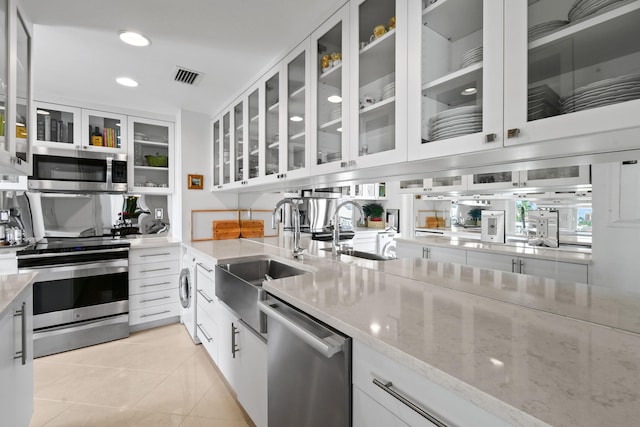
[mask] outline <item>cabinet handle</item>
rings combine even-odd
[[[520,133],[520,129],[518,128],[511,128],[513,129],[508,129],[507,134],[507,138],[514,138],[518,137]]]
[[[489,133],[491,134],[486,134],[485,139],[486,143],[491,143],[496,141],[497,139],[497,134],[493,133]]]
[[[430,258],[430,248],[426,247],[423,247],[423,258],[428,259]]]
[[[512,273],[515,273],[515,269],[516,259],[512,259]]]
[[[168,296],[164,296],[162,297],[154,298],[142,300],[139,302],[143,303],[157,301],[166,299],[170,299],[172,297]]]
[[[139,272],[143,273],[159,271],[170,270],[170,268],[166,267],[164,268],[154,269],[146,270],[142,270]]]
[[[200,267],[209,273],[210,273],[214,270],[208,268],[208,267],[201,263],[197,263],[197,267],[198,266]]]
[[[22,309],[14,312],[14,317],[21,316],[21,325],[22,329],[21,334],[21,351],[17,351],[15,354],[14,359],[21,359],[21,364],[26,366],[27,356],[27,325],[26,306],[26,302],[22,302]]]
[[[236,336],[239,332],[238,331],[238,327],[237,329],[232,321],[231,326],[231,350],[232,356],[235,360],[236,354],[239,350],[236,343]]]
[[[524,262],[523,260],[519,260],[519,273],[521,274],[525,274],[524,267]]]
[[[448,424],[447,424],[434,416],[400,393],[390,387],[394,387],[393,386],[392,382],[388,382],[384,383],[376,378],[373,378],[373,384],[374,384],[411,409],[438,427],[448,427]]]
[[[162,310],[164,311],[153,313],[140,315],[142,316],[139,317],[143,318],[148,317],[170,313],[170,310]]]
[[[171,255],[171,253],[157,253],[155,254],[144,254],[140,256],[143,257],[149,257],[160,256],[164,256]]]
[[[208,342],[211,342],[212,340],[203,328],[202,324],[197,324],[198,329],[201,331],[205,338]]]
[[[160,282],[162,283],[158,283],[142,285],[140,286],[141,288],[148,287],[159,286],[164,285],[171,284],[171,282]]]
[[[198,290],[198,293],[200,293],[208,303],[212,303],[214,301],[208,297],[202,290]]]

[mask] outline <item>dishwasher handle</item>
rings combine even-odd
[[[294,320],[284,314],[277,309],[278,303],[263,301],[258,301],[258,307],[260,311],[273,318],[281,322],[285,327],[302,340],[327,358],[330,358],[336,354],[342,352],[344,348],[344,344],[342,338],[335,334],[325,338],[321,338],[313,334],[301,326]]]

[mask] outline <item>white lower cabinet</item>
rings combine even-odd
[[[164,321],[180,316],[180,306],[178,288],[180,265],[180,245],[151,248],[131,248],[129,254],[129,324],[139,328],[147,322],[151,326],[157,324],[151,322]]]
[[[473,266],[504,271],[530,275],[575,283],[588,283],[588,265],[573,263],[539,259],[535,258],[521,257],[472,251],[467,251],[467,264]]]
[[[6,309],[5,314],[0,317],[0,367],[0,409],[1,419],[0,424],[15,427],[28,427],[33,413],[33,312],[33,296],[32,287],[28,286]]]
[[[218,353],[218,341],[219,341],[217,320],[219,315],[219,303],[215,295],[215,277],[213,265],[207,265],[199,262],[196,267],[196,285],[194,289],[197,289],[195,297],[197,302],[196,313],[197,323],[196,334],[214,362],[219,364]]]
[[[506,427],[510,424],[477,406],[465,398],[438,384],[418,374],[414,371],[358,341],[353,341],[353,425],[357,427],[378,425],[393,426],[431,427],[440,425],[486,427]]]
[[[443,262],[449,262],[461,264],[466,264],[467,251],[462,249],[455,249],[436,246],[432,246],[402,242],[398,242],[396,246],[396,253],[398,258],[423,258]]]

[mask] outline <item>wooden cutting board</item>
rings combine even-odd
[[[241,237],[248,238],[252,237],[255,238],[260,237],[264,237],[264,220],[240,220],[240,231]]]
[[[221,220],[217,221],[213,221],[213,239],[217,240],[236,239],[240,237],[240,223],[236,220]]]

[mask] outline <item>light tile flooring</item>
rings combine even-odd
[[[253,425],[239,406],[202,346],[195,346],[182,324],[174,324],[131,334],[130,338],[36,359],[34,363],[34,413],[30,427],[117,427],[141,426],[158,427],[247,427]]]

